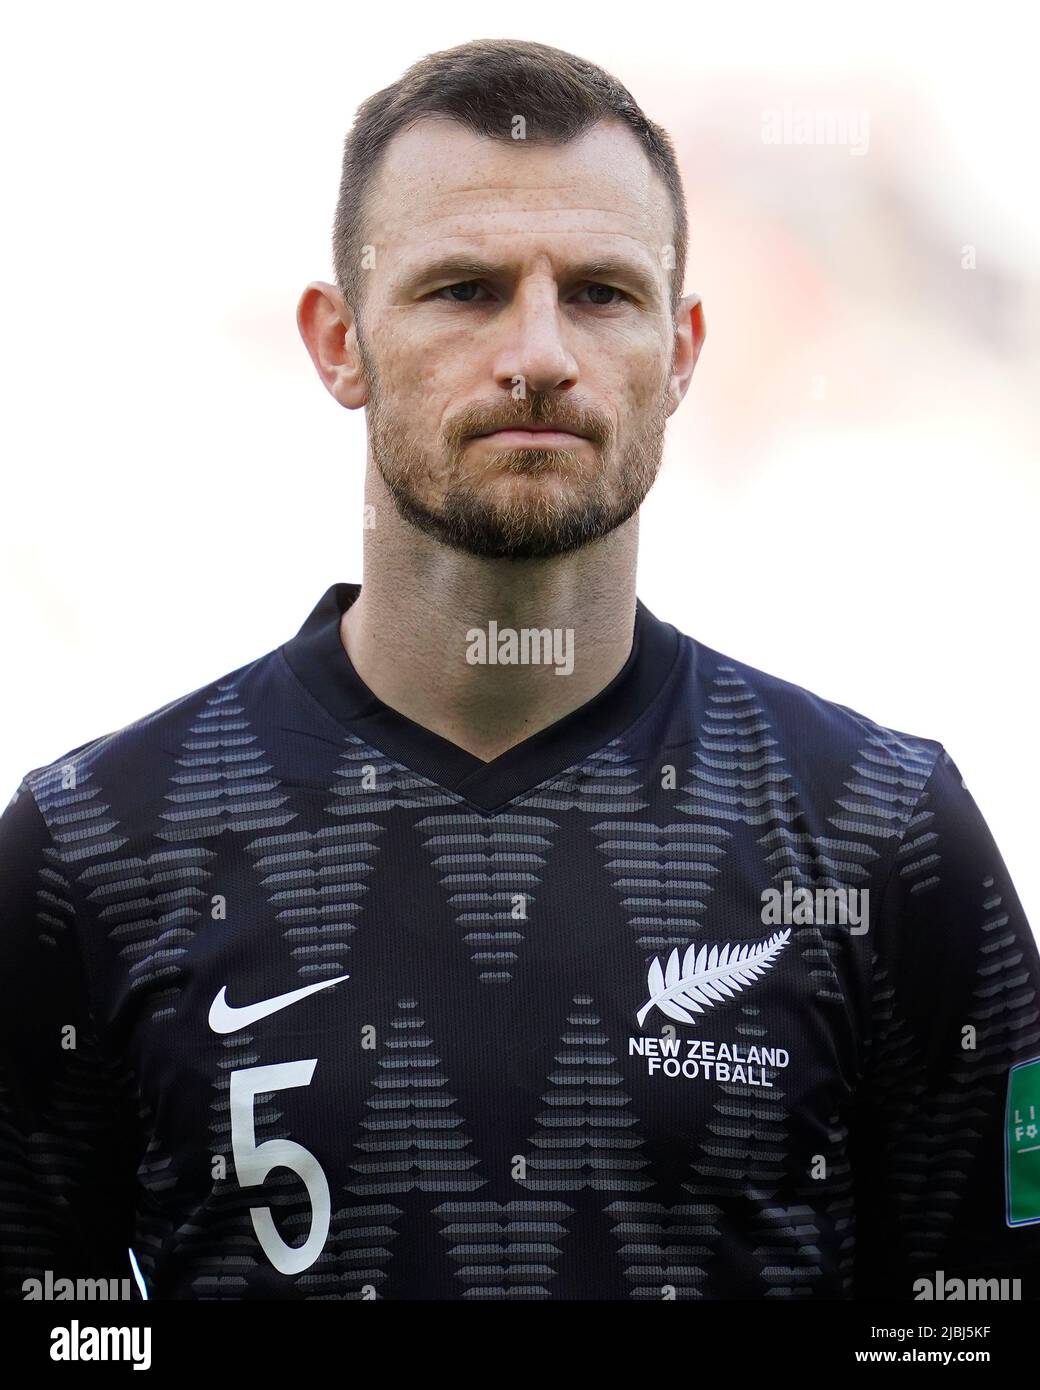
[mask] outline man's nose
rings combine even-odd
[[[577,363],[566,341],[567,326],[560,308],[555,284],[540,283],[520,290],[506,312],[499,320],[502,337],[496,354],[495,377],[504,386],[515,388],[518,380],[531,392],[545,392],[569,387],[576,382],[578,373]]]

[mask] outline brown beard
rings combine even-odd
[[[612,488],[602,460],[616,457],[616,433],[598,416],[561,406],[552,395],[530,392],[524,400],[504,404],[489,423],[487,409],[458,415],[447,432],[443,448],[447,482],[438,511],[430,508],[422,498],[418,482],[435,476],[441,459],[424,448],[402,428],[388,408],[368,354],[361,351],[371,396],[366,409],[370,452],[402,519],[449,547],[482,558],[544,559],[574,551],[612,532],[638,511],[660,469],[667,412],[664,386],[625,451]],[[471,479],[474,466],[466,454],[466,442],[482,429],[525,426],[534,423],[575,429],[590,439],[599,461],[588,461],[585,450],[498,449],[485,467],[532,474],[557,470],[581,481],[581,496],[576,501],[542,496],[506,503],[490,500]]]

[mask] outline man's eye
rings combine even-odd
[[[594,283],[584,287],[579,293],[588,293],[594,296],[598,296],[604,293],[608,296],[618,296],[625,298],[624,292],[611,285],[599,283]],[[608,298],[593,297],[592,303],[604,307],[621,301]]]
[[[478,281],[460,282],[445,286],[433,293],[432,298],[448,296],[451,302],[466,303],[474,302],[475,293],[482,288]]]
[[[449,302],[462,303],[484,302],[477,299],[478,292],[485,289],[479,281],[456,282],[432,292],[431,299],[443,298]],[[601,283],[593,283],[583,287],[578,294],[590,294],[593,306],[609,307],[620,302],[627,297],[624,292],[613,286]]]

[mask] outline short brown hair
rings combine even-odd
[[[639,139],[653,167],[667,186],[673,212],[671,308],[674,319],[682,297],[688,234],[685,196],[669,134],[646,117],[627,89],[601,68],[566,51],[538,43],[504,39],[476,40],[428,55],[411,66],[398,81],[369,97],[360,106],[344,146],[341,181],[333,232],[333,262],[338,287],[357,317],[361,307],[364,202],[383,153],[394,136],[427,117],[448,117],[483,136],[510,141],[516,114],[525,116],[524,140],[549,144],[569,142],[600,120],[614,118],[625,122]]]

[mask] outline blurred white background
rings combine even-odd
[[[688,398],[671,423],[665,468],[644,509],[639,594],[652,611],[709,645],[907,732],[941,740],[957,762],[997,839],[1035,930],[1040,929],[1036,607],[1040,314],[1033,48],[1012,5],[751,5],[571,10],[539,0],[500,15],[483,3],[407,9],[304,2],[289,6],[218,3],[42,5],[6,11],[0,55],[4,221],[2,620],[8,669],[0,783],[12,793],[22,774],[231,670],[292,636],[329,583],[360,580],[364,416],[340,410],[321,386],[295,330],[295,303],[307,280],[332,277],[329,245],[342,143],[357,104],[424,53],[482,36],[530,38],[572,50],[610,69],[678,143],[692,223],[686,287],[702,293],[709,334]],[[860,145],[765,143],[765,111],[867,117]]]

